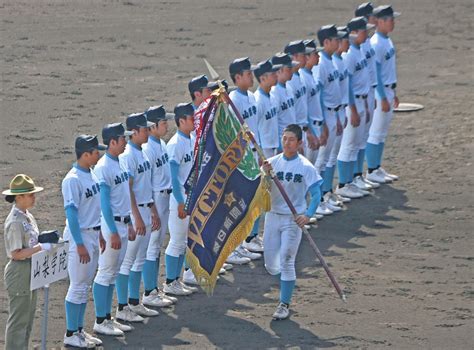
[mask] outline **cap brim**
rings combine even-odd
[[[173,113],[168,113],[168,111],[165,115],[164,121],[165,120],[170,120],[175,118],[175,114]]]
[[[107,146],[102,144],[100,144],[94,148],[100,151],[107,150]]]
[[[151,127],[155,125],[155,123],[149,121],[145,122],[147,123],[145,127]]]
[[[6,190],[3,191],[2,194],[5,195],[15,196],[24,194],[28,194],[40,192],[44,190],[44,188],[39,186],[35,186],[34,189],[31,190],[26,192],[20,192],[22,193],[16,192],[11,192],[11,190],[10,189]]]
[[[272,68],[271,72],[276,72],[284,66],[281,64],[272,64]]]
[[[304,55],[305,54],[311,54],[311,53],[316,51],[316,48],[309,47],[305,47]]]
[[[293,68],[298,66],[300,63],[297,61],[292,61],[291,64],[292,69]]]
[[[369,23],[367,23],[366,26],[366,30],[370,30],[376,27],[374,26],[376,25]]]
[[[393,17],[398,17],[402,14],[399,12],[394,12],[393,15]]]
[[[339,39],[343,39],[346,34],[345,32],[339,31],[338,31],[336,36],[333,38]]]
[[[125,130],[122,136],[129,136],[133,135],[133,131],[131,131]]]

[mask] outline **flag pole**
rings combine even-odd
[[[310,245],[324,269],[332,284],[343,302],[346,302],[347,298],[330,269],[322,255],[319,249],[306,228],[304,226],[302,230]],[[246,122],[242,117],[222,85],[219,80],[218,82],[220,87],[219,91],[222,95],[226,103],[229,104],[234,112],[257,152],[263,163],[266,159],[261,148],[256,141]],[[279,190],[286,203],[290,209],[295,219],[298,216],[296,210],[281,183],[272,171],[270,174],[271,178]]]

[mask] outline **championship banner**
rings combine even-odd
[[[201,156],[195,159],[199,169],[197,177],[193,182],[193,188],[189,195],[187,206],[190,217],[186,259],[198,282],[207,293],[212,293],[215,286],[218,273],[228,256],[249,234],[257,217],[264,211],[269,209],[270,203],[269,184],[261,175],[259,166],[250,146],[247,135],[234,113],[229,110],[229,106],[217,96],[216,107],[206,126],[207,131],[200,142],[203,150]]]

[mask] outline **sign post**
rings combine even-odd
[[[49,285],[52,283],[67,277],[67,265],[68,243],[55,244],[51,251],[40,251],[32,256],[32,264],[30,282],[30,290],[35,290],[42,287],[44,290],[44,303],[41,333],[41,349],[46,350],[47,338],[48,315],[49,301]]]

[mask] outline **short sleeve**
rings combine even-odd
[[[308,162],[308,163],[305,164],[305,173],[304,180],[305,178],[306,192],[312,185],[317,184],[322,182],[322,180],[316,169],[313,165]]]
[[[167,154],[168,152],[170,162],[173,161],[181,165],[181,161],[184,156],[182,148],[178,143],[179,142],[169,142],[167,146]]]
[[[134,177],[137,175],[137,165],[135,160],[131,153],[127,152],[119,156],[119,161],[121,166],[126,170],[129,175],[129,176]]]
[[[9,254],[14,251],[23,248],[23,236],[25,231],[21,222],[13,222],[6,227],[5,234],[5,246]]]
[[[64,203],[64,208],[72,206],[78,209],[80,204],[81,199],[80,192],[80,181],[76,178],[71,177],[63,180],[62,187],[62,192]]]
[[[355,69],[354,59],[354,55],[352,54],[348,54],[343,58],[344,66],[348,72],[348,74],[354,75]]]
[[[382,63],[383,61],[384,52],[381,42],[377,41],[373,43],[371,41],[371,46],[375,52],[375,59],[377,63]]]
[[[104,166],[94,167],[93,173],[95,176],[99,184],[105,184],[111,187],[112,183],[110,174],[107,172],[107,168]]]

